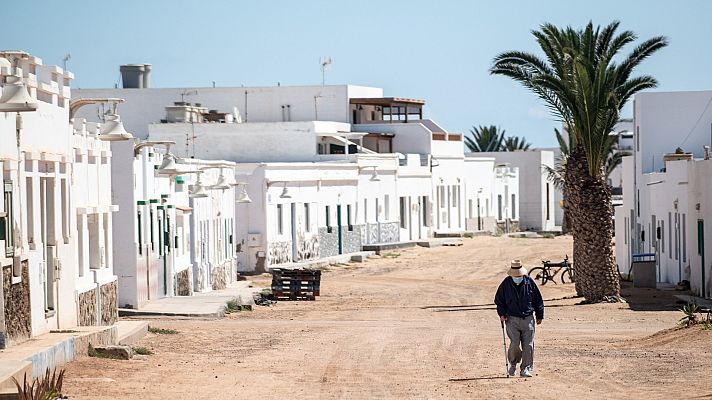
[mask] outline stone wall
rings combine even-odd
[[[230,275],[230,265],[224,265],[219,267],[215,267],[212,269],[211,282],[211,286],[213,290],[218,290],[225,289],[230,281],[229,275]]]
[[[117,281],[113,281],[100,287],[101,301],[101,325],[113,325],[118,319],[118,304]]]
[[[97,306],[96,291],[97,290],[93,289],[86,292],[79,294],[79,322],[78,320],[80,326],[93,326],[97,325],[97,312],[96,308]]]
[[[320,239],[319,235],[313,235],[309,238],[305,238],[304,234],[300,232],[298,239],[298,244],[297,253],[298,261],[304,261],[308,260],[317,259],[320,257]]]
[[[291,262],[291,255],[292,251],[291,246],[291,241],[284,241],[282,242],[275,242],[269,243],[268,259],[269,265],[281,264]]]
[[[188,268],[182,271],[181,271],[176,274],[175,287],[175,292],[177,296],[189,296],[193,294],[192,285],[191,286],[190,268]]]
[[[15,342],[30,338],[31,332],[31,311],[29,281],[29,266],[27,261],[23,261],[22,264],[21,282],[12,285],[12,266],[2,267],[3,288],[5,312],[5,324],[7,338],[0,337],[0,341],[4,342],[6,338],[10,342]],[[8,343],[0,343],[0,348],[6,347]]]
[[[342,254],[357,252],[361,251],[362,241],[362,234],[363,226],[359,225],[352,226],[353,230],[349,231],[347,226],[341,226],[342,240]],[[334,256],[339,254],[338,241],[338,234],[337,227],[333,227],[331,233],[329,233],[327,228],[319,228],[320,246],[320,257],[327,257]]]
[[[366,234],[361,236],[366,237],[366,244],[389,243],[394,243],[400,240],[400,222],[390,222],[388,223],[380,223],[368,224],[365,226]]]
[[[362,251],[361,231],[363,227],[360,225],[353,225],[350,232],[346,226],[342,227],[342,250],[344,254],[358,252]]]
[[[338,234],[336,228],[332,228],[330,233],[326,227],[325,227],[323,228],[319,228],[320,248],[320,257],[328,257],[338,255]]]
[[[520,231],[519,221],[511,221],[511,220],[507,222],[509,223],[505,223],[505,221],[497,222],[497,226],[496,231],[497,234],[502,234],[506,233],[518,232]],[[507,224],[508,226],[508,232],[507,231]]]

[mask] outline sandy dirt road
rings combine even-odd
[[[243,399],[252,398],[427,399],[446,398],[465,399],[544,398],[567,399],[659,399],[712,398],[712,332],[696,328],[658,332],[675,326],[680,315],[670,292],[624,289],[630,304],[576,305],[573,286],[548,284],[541,289],[546,300],[545,322],[537,330],[534,378],[506,378],[500,323],[490,302],[511,258],[520,257],[528,268],[540,264],[540,259],[556,259],[571,251],[571,238],[525,239],[479,237],[465,240],[463,246],[398,251],[398,255],[330,269],[322,275],[322,296],[314,302],[281,302],[271,307],[258,307],[252,312],[235,313],[220,321],[152,320],[152,326],[179,330],[175,335],[148,334],[139,344],[156,352],[145,360],[118,361],[84,357],[68,366],[65,392],[73,399]],[[255,285],[270,285],[268,276],[255,277]]]

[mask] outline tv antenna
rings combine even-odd
[[[63,69],[66,73],[67,66],[67,62],[71,59],[71,55],[70,53],[66,53],[62,60],[63,62]]]
[[[191,90],[183,89],[180,94],[181,98],[181,102],[184,102],[185,98],[185,96],[197,95],[198,94],[197,90]]]
[[[325,84],[325,73],[326,71],[332,63],[332,60],[330,56],[328,57],[324,57],[320,58],[320,64],[322,76],[322,86],[326,85]]]

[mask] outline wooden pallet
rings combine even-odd
[[[271,287],[273,293],[272,297],[276,300],[315,300],[315,297],[319,295],[321,271],[308,269],[273,269],[272,274],[273,278]]]

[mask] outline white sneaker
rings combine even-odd
[[[520,376],[523,377],[532,377],[533,375],[531,367],[526,367],[520,371]]]
[[[511,365],[508,370],[508,376],[515,376],[516,370],[516,365]]]

